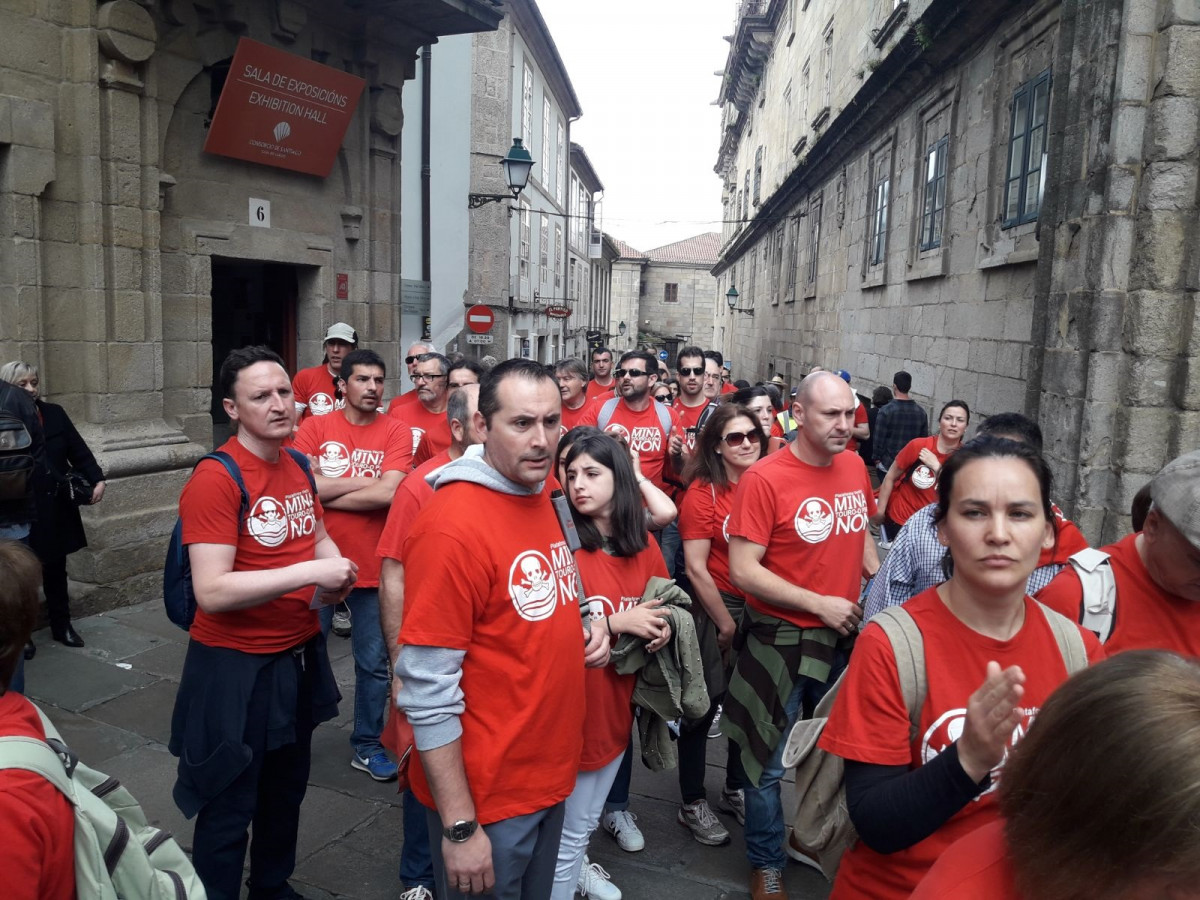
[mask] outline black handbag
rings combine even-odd
[[[77,470],[70,470],[60,484],[60,493],[73,504],[77,506],[90,505],[94,487],[87,477]]]

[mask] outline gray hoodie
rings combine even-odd
[[[401,682],[397,708],[404,711],[413,729],[417,750],[429,750],[451,743],[459,738],[462,732],[459,718],[465,708],[464,697],[460,684],[465,651],[448,648],[406,645],[401,648],[395,667],[395,675]],[[522,496],[540,493],[545,483],[531,489],[512,481],[493,468],[483,457],[484,445],[472,445],[457,459],[429,473],[425,480],[436,490],[453,482],[470,482],[500,493]]]

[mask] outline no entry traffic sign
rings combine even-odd
[[[476,304],[469,308],[466,315],[466,323],[469,330],[478,334],[488,333],[494,325],[494,312],[484,304]]]

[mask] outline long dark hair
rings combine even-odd
[[[723,489],[730,484],[721,456],[716,451],[721,442],[723,429],[733,418],[744,417],[749,421],[759,436],[760,458],[767,453],[767,437],[756,415],[743,406],[727,402],[717,407],[697,436],[695,447],[683,474],[685,484],[697,479],[711,483],[714,487]]]
[[[578,425],[565,433],[560,439],[556,449],[555,466],[555,474],[560,485],[565,492],[567,488],[566,469],[566,458],[563,453],[569,454],[570,449],[576,441],[585,436],[603,434],[601,430],[594,426]]]
[[[610,522],[612,532],[608,548],[612,555],[619,557],[632,557],[646,548],[649,540],[643,503],[628,452],[616,439],[604,433],[582,435],[574,441],[565,463],[567,470],[579,456],[587,455],[613,473],[613,509]],[[572,512],[583,548],[588,551],[604,548],[605,541],[590,517],[580,514],[572,505]]]

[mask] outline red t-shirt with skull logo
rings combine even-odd
[[[697,479],[691,483],[683,498],[678,521],[679,536],[683,541],[696,540],[709,540],[710,546],[707,567],[718,590],[742,597],[742,592],[732,583],[730,575],[727,526],[732,509],[736,485],[730,485],[719,489],[707,481]]]
[[[902,526],[916,511],[937,501],[937,476],[929,467],[918,461],[921,449],[929,449],[943,466],[951,453],[939,453],[937,445],[938,439],[937,435],[913,439],[897,455],[894,462],[899,474],[888,501],[886,512],[887,517]],[[908,477],[903,477],[912,469]]]
[[[452,437],[446,411],[431,414],[419,401],[398,406],[394,404],[389,410],[389,416],[411,429],[412,435],[412,461],[414,466],[426,461],[449,447],[452,441]]]
[[[603,617],[635,607],[639,604],[649,579],[654,576],[669,577],[662,554],[655,540],[649,539],[647,546],[633,557],[614,557],[601,550],[577,552],[576,561],[587,596],[593,627],[604,628]],[[600,769],[624,753],[628,743],[633,720],[631,701],[637,674],[619,675],[611,665],[586,670],[585,681],[587,715],[584,727],[584,742],[580,771],[594,771]]]
[[[840,597],[856,602],[860,593],[863,551],[868,520],[877,508],[864,462],[855,454],[837,453],[827,467],[812,466],[798,459],[791,445],[756,462],[739,480],[727,529],[729,537],[739,536],[766,548],[761,561],[764,567],[796,585],[819,594]],[[756,610],[806,628],[824,626],[816,615],[799,609],[778,607],[751,595],[746,602]]]
[[[1022,699],[1024,718],[1014,731],[1010,746],[1022,737],[1048,695],[1069,676],[1045,614],[1032,599],[1025,597],[1025,621],[1015,636],[1005,641],[987,637],[966,626],[949,610],[933,587],[904,604],[920,629],[923,639],[928,687],[915,742],[909,740],[910,724],[893,651],[881,627],[869,625],[860,635],[819,746],[843,758],[877,765],[918,767],[932,760],[962,734],[968,699],[985,680],[988,661],[996,660],[1002,667],[1020,666],[1026,677]],[[907,849],[886,855],[875,852],[860,841],[843,858],[830,900],[865,897],[893,900],[907,898],[939,855],[960,837],[998,817],[995,792],[1002,763],[993,772],[992,785],[927,838]],[[1095,663],[1106,655],[1094,635],[1080,629],[1090,662]]]
[[[657,406],[667,410],[671,427],[671,433],[680,433],[681,426],[679,416],[672,407],[664,407],[652,400],[642,412],[633,411],[623,398],[617,400],[613,413],[603,430],[617,437],[637,452],[642,474],[659,488],[672,495],[676,487],[667,485],[666,476],[676,477],[668,466],[669,446],[669,436],[662,428]],[[599,425],[599,417],[605,404],[596,405],[591,413],[582,420],[580,424]]]
[[[267,462],[244,448],[234,436],[219,449],[229,454],[237,463],[249,497],[250,512],[245,524],[238,521],[241,499],[237,485],[219,461],[202,460],[183,489],[179,503],[184,545],[203,543],[236,546],[233,572],[279,569],[314,559],[316,526],[323,516],[321,504],[313,495],[308,477],[292,457],[281,450],[276,463]],[[316,611],[308,609],[316,588],[306,586],[251,608],[215,613],[197,609],[190,632],[191,638],[207,645],[263,654],[283,651],[311,639],[319,630]]]
[[[573,790],[582,752],[585,707],[582,620],[577,595],[577,569],[549,499],[549,485],[536,495],[510,495],[468,482],[454,482],[439,488],[413,521],[401,553],[405,572],[405,605],[400,644],[465,650],[460,685],[466,700],[461,716],[463,760],[479,822],[486,824],[547,808],[566,798]],[[433,809],[433,799],[418,757],[409,771],[413,790],[422,803]]]
[[[304,420],[294,439],[295,448],[319,461],[319,474],[331,478],[357,477],[378,478],[386,472],[396,471],[407,473],[412,469],[411,436],[409,428],[393,418],[377,415],[370,424],[363,426],[353,425],[346,418],[343,410],[333,414]],[[359,565],[355,586],[365,588],[379,586],[380,560],[374,551],[388,516],[387,506],[372,510],[352,511],[328,509],[325,516],[326,528],[342,553]]]
[[[327,364],[323,363],[317,366],[300,370],[295,376],[292,384],[295,404],[304,406],[301,412],[301,420],[316,416],[323,416],[337,409],[343,409],[345,405],[344,399],[336,399],[336,389],[333,376],[329,372]]]

